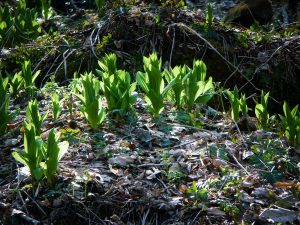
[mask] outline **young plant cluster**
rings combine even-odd
[[[137,72],[137,82],[144,92],[145,100],[147,102],[149,111],[155,118],[161,113],[164,108],[164,102],[165,98],[172,101],[177,109],[185,108],[189,111],[191,111],[196,103],[206,104],[214,95],[214,85],[211,77],[206,80],[206,66],[203,61],[195,60],[192,69],[185,65],[183,66],[177,66],[172,69],[161,72],[161,59],[158,59],[157,55],[154,53],[148,57],[144,57],[144,72]],[[167,85],[165,85],[165,80],[167,81]]]
[[[281,126],[283,130],[284,135],[292,146],[300,147],[300,116],[298,108],[298,104],[291,110],[287,103],[284,101],[283,107],[283,111],[284,115],[279,115],[281,122]],[[268,109],[267,110],[269,98],[269,92],[265,94],[264,91],[262,91],[259,103],[255,98],[254,100],[255,104],[255,113],[259,128],[265,130],[270,130],[270,129],[276,118],[276,115],[269,116]],[[236,85],[233,92],[226,90],[226,94],[231,105],[231,117],[235,122],[239,121],[240,117],[243,117],[247,115],[249,109],[246,102],[246,96],[243,94],[239,95]]]
[[[68,148],[69,144],[67,141],[59,142],[60,133],[56,133],[54,129],[51,129],[48,136],[47,143],[44,143],[41,137],[41,130],[42,124],[47,115],[48,114],[41,116],[38,108],[38,104],[37,100],[33,100],[29,102],[26,112],[27,117],[27,121],[24,121],[24,149],[18,152],[16,151],[12,153],[13,157],[28,168],[33,179],[34,183],[38,182],[45,176],[46,179],[49,186],[52,187],[55,185],[56,175],[59,160],[61,159],[66,152]]]
[[[30,9],[26,7],[26,0],[18,0],[17,3],[17,7],[14,13],[10,6],[0,7],[0,45],[7,47],[13,47],[17,44],[26,42],[30,39],[34,39],[34,38],[38,37],[41,32],[41,28],[37,21],[38,13],[34,9]]]
[[[9,113],[9,93],[8,78],[3,79],[1,73],[0,75],[0,119],[0,135],[4,134],[5,133],[7,129],[7,124],[14,118],[13,113]]]
[[[106,113],[102,105],[102,95],[106,98],[107,111],[112,118],[117,119],[133,112],[137,96],[136,90],[137,86],[141,88],[149,112],[154,118],[158,117],[165,107],[165,100],[170,100],[177,109],[193,110],[196,103],[205,104],[215,95],[215,88],[211,76],[206,80],[206,67],[203,61],[195,60],[193,64],[191,69],[187,65],[179,66],[162,71],[162,60],[154,53],[147,57],[143,57],[144,71],[136,74],[136,82],[132,82],[130,74],[126,71],[117,69],[117,58],[115,54],[106,54],[103,60],[98,62],[100,68],[97,72],[97,76],[91,73],[85,73],[78,78],[76,76],[70,86],[72,90],[71,95],[79,99],[81,103],[80,111],[94,131],[97,130],[106,117]],[[56,133],[53,128],[49,133],[47,144],[41,139],[42,124],[48,114],[40,115],[37,100],[33,100],[28,103],[26,113],[27,119],[24,123],[24,150],[13,154],[14,158],[28,168],[34,180],[38,182],[45,176],[50,187],[55,184],[55,178],[58,162],[67,150],[68,142],[59,142],[60,132]],[[0,133],[4,134],[7,129],[7,125],[12,119],[14,114],[9,112],[9,98],[18,96],[23,88],[28,97],[34,97],[36,89],[35,81],[40,72],[32,72],[30,61],[25,61],[22,65],[22,70],[11,77],[3,78],[0,74]],[[293,146],[300,147],[300,118],[297,104],[291,111],[286,101],[283,106],[284,115],[280,115],[285,136]],[[246,116],[249,110],[244,93],[240,95],[236,86],[232,92],[225,90],[231,106],[231,118],[237,122],[241,117]],[[262,92],[260,102],[256,101],[255,112],[259,128],[266,130],[270,129],[276,116],[270,116],[267,109],[269,97],[269,93]],[[54,120],[58,119],[61,112],[62,102],[58,93],[53,93],[52,98],[52,115]],[[73,108],[68,106],[71,112]]]

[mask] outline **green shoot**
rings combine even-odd
[[[27,167],[35,181],[39,181],[42,177],[43,173],[42,169],[40,166],[41,161],[43,156],[42,152],[43,144],[41,138],[36,136],[35,126],[32,124],[25,121],[24,122],[24,127],[25,131],[24,138],[24,150],[19,152],[13,152],[12,155],[15,159]]]
[[[199,103],[206,104],[213,96],[214,92],[214,88],[211,76],[208,80],[204,80],[206,79],[206,66],[203,61],[196,60],[193,64],[193,68],[184,79],[183,81],[185,89],[184,88],[185,94],[185,99],[189,112],[193,107],[196,102]]]
[[[104,8],[105,10],[104,5],[104,0],[95,0],[96,8],[97,6],[99,16],[102,17],[104,13]]]
[[[229,101],[231,105],[231,117],[234,121],[238,121],[240,118],[240,111],[242,114],[242,116],[246,116],[249,110],[249,109],[246,102],[246,97],[243,93],[239,99],[239,95],[237,85],[236,87],[235,85],[233,93],[228,90],[227,89],[225,93],[227,94]]]
[[[7,124],[13,119],[13,115],[9,113],[8,106],[9,108],[9,101],[8,82],[8,78],[3,79],[1,73],[0,75],[0,119],[0,134],[4,134],[7,128]]]
[[[206,19],[206,23],[210,26],[211,26],[214,18],[213,17],[213,8],[211,3],[209,3],[211,2],[207,3],[207,9],[205,17]]]
[[[39,74],[40,74],[40,70],[39,70],[33,74],[32,75],[31,62],[29,61],[25,61],[22,65],[22,73],[25,83],[25,89],[26,91],[29,95],[31,98],[34,94],[36,89],[35,85],[35,81]]]
[[[41,0],[42,10],[42,15],[45,20],[47,20],[51,19],[54,14],[54,12],[50,5],[51,4],[51,0]]]
[[[63,156],[67,151],[69,144],[67,141],[59,142],[58,140],[60,136],[60,133],[54,133],[54,129],[51,129],[48,138],[47,148],[44,148],[43,152],[45,161],[42,165],[43,166],[44,174],[47,180],[48,185],[52,188],[55,183],[55,176],[57,171],[58,163]]]
[[[53,119],[56,120],[59,116],[61,112],[61,104],[62,100],[59,99],[59,95],[55,93],[54,93],[51,98],[52,98],[52,109]]]
[[[199,202],[200,201],[204,201],[208,199],[208,193],[207,189],[204,189],[197,187],[196,181],[193,181],[192,184],[192,186],[187,189],[187,194],[191,200],[195,201],[195,203]]]
[[[259,103],[255,100],[254,100],[256,104],[255,109],[255,113],[256,117],[258,120],[258,126],[259,128],[264,130],[268,130],[270,125],[271,121],[275,119],[275,115],[271,117],[270,116],[267,110],[269,96],[269,92],[265,94],[264,93],[262,90],[260,103]]]
[[[136,86],[136,82],[131,83],[131,78],[129,73],[125,71],[121,70],[116,70],[116,58],[115,54],[111,54],[104,57],[104,62],[98,62],[103,71],[97,71],[102,80],[100,83],[101,89],[104,94],[107,101],[108,108],[111,112],[120,114],[122,116],[127,112],[131,111],[136,100],[137,96],[135,92]]]
[[[35,128],[36,135],[39,136],[41,133],[42,122],[44,121],[47,116],[47,113],[46,113],[42,116],[40,115],[38,107],[38,103],[36,99],[34,100],[29,101],[26,111],[26,114],[28,118],[29,122],[33,124]]]
[[[283,106],[284,116],[280,115],[279,115],[283,126],[285,131],[285,135],[286,137],[293,146],[299,147],[300,145],[300,120],[298,108],[298,105],[297,105],[291,110],[286,102],[285,101]]]
[[[24,80],[22,76],[22,72],[21,71],[17,73],[15,73],[15,74],[11,79],[9,85],[10,83],[10,87],[9,90],[11,94],[12,97],[14,98],[18,96],[24,85]]]
[[[144,92],[145,100],[148,106],[148,109],[154,118],[158,117],[164,108],[164,104],[163,100],[169,90],[171,89],[175,82],[175,80],[173,80],[165,87],[164,81],[161,73],[161,69],[162,61],[158,58],[156,53],[152,53],[149,57],[143,57],[144,65],[144,72],[138,72],[136,78],[137,82]]]
[[[90,72],[89,74],[85,73],[82,77],[81,81],[82,85],[80,89],[82,93],[78,94],[75,94],[79,99],[82,103],[82,105],[80,109],[82,113],[93,129],[96,129],[103,121],[105,117],[105,112],[103,108],[102,109],[102,104],[101,99],[99,94],[100,86],[100,82],[95,78],[93,78],[93,76]]]

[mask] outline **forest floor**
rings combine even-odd
[[[67,140],[70,144],[67,154],[60,163],[58,183],[53,189],[45,188],[43,182],[35,193],[33,192],[28,171],[23,167],[17,167],[10,153],[23,147],[22,123],[25,118],[25,112],[21,111],[19,116],[10,125],[10,132],[1,139],[1,150],[0,207],[2,214],[1,220],[13,224],[35,224],[39,222],[49,224],[203,224],[268,223],[286,223],[295,224],[299,223],[299,152],[288,146],[285,140],[281,139],[277,133],[258,130],[250,132],[240,131],[230,117],[207,107],[196,109],[198,115],[193,118],[187,113],[172,110],[170,104],[155,123],[146,111],[144,101],[140,98],[134,106],[138,117],[122,121],[107,119],[98,131],[92,131],[85,122],[78,109],[80,102],[75,101],[72,117],[65,108],[59,119],[54,122],[50,112],[44,122],[41,136],[45,138],[53,127],[62,133],[62,140]],[[40,112],[50,111],[51,100],[47,93],[51,90],[41,89]],[[17,107],[24,108],[26,105],[13,105]],[[67,91],[64,86],[60,91]]]

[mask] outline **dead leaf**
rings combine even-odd
[[[274,187],[288,189],[293,187],[295,185],[293,183],[287,182],[276,182],[275,184],[274,182]]]

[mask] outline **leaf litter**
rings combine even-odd
[[[0,213],[0,221],[13,218],[21,224],[25,221],[30,224],[44,223],[81,224],[93,223],[100,224],[228,224],[257,222],[263,224],[281,223],[286,224],[296,224],[300,222],[300,210],[299,153],[290,147],[275,133],[262,131],[240,132],[231,128],[236,126],[221,113],[216,117],[207,116],[210,108],[202,107],[203,118],[197,118],[203,126],[194,126],[185,114],[166,109],[157,122],[153,122],[145,110],[140,110],[144,107],[142,99],[134,106],[141,111],[135,120],[123,121],[114,121],[108,118],[98,131],[92,132],[79,114],[78,104],[74,103],[73,127],[70,126],[70,117],[67,110],[63,110],[59,122],[53,123],[49,114],[42,127],[42,137],[46,135],[52,127],[63,132],[62,139],[70,141],[70,147],[67,154],[60,163],[59,178],[54,190],[46,189],[42,181],[37,192],[33,196],[29,175],[11,158],[11,152],[23,148],[22,121],[25,117],[25,113],[21,113],[11,124],[18,124],[11,127],[8,134],[0,138]],[[46,112],[51,100],[46,95],[40,111]]]

